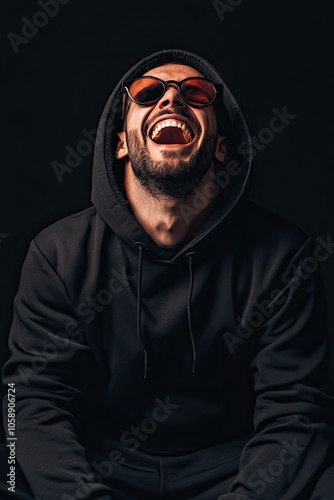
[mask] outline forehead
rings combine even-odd
[[[160,66],[159,66],[150,70],[143,75],[148,76],[155,76],[160,78],[164,80],[168,80],[172,79],[178,81],[180,81],[188,77],[197,76],[203,77],[203,75],[195,69],[189,66],[180,64],[170,63]]]

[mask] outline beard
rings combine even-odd
[[[211,166],[214,156],[216,141],[216,137],[212,136],[207,137],[200,148],[196,150],[188,161],[184,161],[176,151],[165,151],[163,160],[159,161],[155,161],[150,158],[146,145],[141,142],[140,137],[137,131],[129,131],[127,135],[128,155],[132,168],[134,174],[144,188],[152,195],[157,197],[161,196],[165,196],[180,200],[188,199],[193,195]]]

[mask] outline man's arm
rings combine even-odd
[[[91,363],[92,353],[75,319],[74,308],[67,293],[65,285],[35,243],[32,242],[22,270],[19,290],[14,302],[14,316],[9,341],[11,356],[5,365],[3,371],[4,384],[15,384],[16,414],[16,452],[18,461],[37,500],[73,500],[78,498],[108,500],[112,498],[110,489],[95,480],[86,458],[85,450],[78,440],[75,428],[75,418],[73,411],[76,399],[82,395],[87,368]]]
[[[324,285],[320,264],[314,257],[314,244],[311,239],[304,244],[291,261],[289,271],[281,270],[286,285],[276,298],[275,313],[271,315],[261,329],[258,350],[251,365],[253,371],[256,400],[254,416],[254,433],[246,445],[241,456],[239,473],[230,488],[230,493],[220,496],[221,499],[246,500],[250,498],[281,500],[308,499],[315,483],[324,466],[328,451],[333,442],[333,410],[334,400],[328,373],[329,348]],[[299,268],[302,273],[299,278],[295,271],[303,261],[304,266]]]

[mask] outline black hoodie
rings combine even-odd
[[[215,68],[200,56],[180,50],[164,50],[139,61],[121,80],[126,80],[168,62],[178,62],[193,67],[215,83],[224,85],[221,113],[228,112],[231,122],[230,140],[239,146],[239,154],[234,148],[224,169],[216,172],[215,190],[204,195],[214,197],[214,208],[208,221],[187,243],[171,248],[161,248],[151,239],[131,213],[122,186],[122,167],[113,156],[116,132],[120,131],[121,83],[116,86],[103,111],[96,142],[93,171],[92,206],[45,229],[31,243],[23,268],[9,341],[11,356],[3,369],[4,383],[16,383],[17,458],[37,499],[60,499],[62,494],[71,495],[81,485],[90,484],[93,499],[110,494],[108,486],[93,481],[87,456],[92,449],[107,457],[112,441],[134,446],[135,441],[129,429],[151,416],[157,406],[174,409],[139,446],[150,454],[175,455],[221,443],[232,444],[244,440],[239,471],[227,497],[238,499],[238,493],[249,493],[256,498],[256,471],[279,458],[284,442],[295,450],[295,461],[282,469],[273,487],[268,483],[265,498],[292,499],[304,494],[317,478],[332,440],[332,398],[327,391],[328,353],[325,296],[320,263],[333,251],[331,241],[315,241],[286,219],[251,202],[247,198],[251,160],[251,140],[246,123],[237,103]]]

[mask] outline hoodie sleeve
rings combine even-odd
[[[273,312],[262,327],[257,352],[252,361],[256,400],[254,416],[254,433],[244,448],[241,456],[239,473],[229,489],[230,493],[219,498],[242,500],[250,498],[282,500],[309,499],[316,481],[326,465],[326,457],[333,442],[333,396],[328,371],[329,348],[324,285],[320,262],[325,251],[316,247],[312,239],[308,239],[293,258],[287,270],[280,269],[278,278],[283,285],[280,294],[275,298],[276,304],[271,304]]]
[[[33,241],[23,265],[19,289],[14,302],[14,314],[9,339],[11,356],[3,368],[3,380],[5,384],[15,384],[16,414],[16,457],[37,500],[71,500],[76,498],[108,500],[112,498],[110,488],[96,481],[86,458],[85,450],[77,438],[73,409],[76,399],[80,398],[87,365],[91,360],[91,351],[75,319],[74,309],[68,296],[65,285]],[[8,402],[4,401],[4,410]]]

